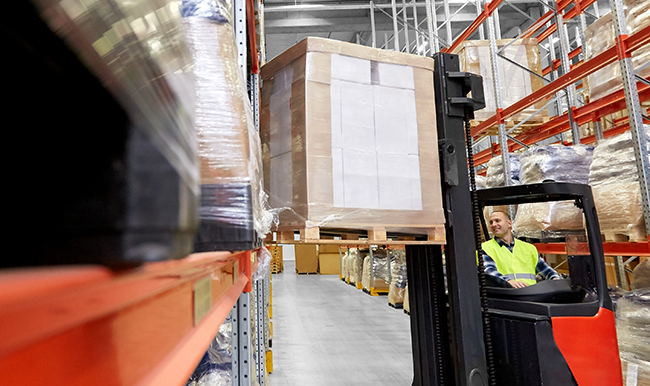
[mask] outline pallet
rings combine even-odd
[[[529,119],[510,133],[511,136],[522,134],[549,121],[551,118],[547,115],[543,115],[541,113]],[[505,121],[506,130],[508,131],[523,122],[528,117],[518,117],[515,119],[510,118]],[[488,130],[481,135],[491,135],[495,136],[498,135],[499,125],[494,125],[487,129]],[[478,119],[476,119],[469,122],[472,129],[483,123],[485,121]]]
[[[388,290],[377,290],[379,289],[372,288],[369,290],[362,288],[363,292],[372,296],[387,296],[388,294]]]
[[[296,271],[296,274],[299,275],[317,275],[320,273],[316,272],[300,272]]]
[[[627,234],[611,232],[602,232],[602,237],[605,242],[644,242],[648,241],[645,229],[645,227],[642,232],[634,232]]]
[[[394,304],[389,302],[390,303],[388,303],[390,307],[397,309],[403,309],[403,303],[398,303]]]
[[[345,245],[445,245],[445,224],[440,225],[396,225],[370,226],[356,225],[344,228],[308,227],[303,225],[289,226],[280,226],[277,230],[277,242],[283,244],[322,244]],[[300,240],[295,240],[295,233],[300,233]]]

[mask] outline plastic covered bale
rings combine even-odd
[[[229,314],[228,317],[220,327],[216,336],[210,344],[207,351],[186,384],[186,386],[232,386],[232,350],[233,346],[232,337],[232,318]]]
[[[271,222],[263,189],[261,165],[261,146],[258,134],[255,128],[245,80],[238,62],[238,53],[233,22],[233,2],[228,0],[184,0],[182,4],[183,25],[194,61],[196,111],[196,130],[199,146],[201,189],[200,224],[195,247],[197,251],[250,249],[256,246],[261,238],[270,230]]]
[[[532,147],[520,155],[521,163],[520,176],[523,184],[534,184],[548,181],[587,184],[589,177],[589,169],[592,161],[594,146],[575,145],[573,146],[553,145],[546,146]],[[569,233],[584,230],[583,211],[576,207],[573,201],[556,201],[539,203],[523,204],[518,206],[516,218],[513,223],[513,230],[517,236],[538,239],[562,237]]]
[[[650,385],[650,289],[641,289],[628,292],[617,301],[616,314],[616,324],[620,355],[623,366],[623,378],[627,385]]]
[[[486,175],[486,188],[493,188],[506,186],[505,176],[502,157],[498,156],[491,159],[488,163]],[[520,179],[520,160],[518,154],[509,154],[510,166],[510,186],[521,184]]]
[[[372,259],[370,253],[364,258],[363,263],[362,280],[361,284],[366,291],[376,290],[389,291],[388,266],[388,250],[384,248],[378,248],[372,250]]]
[[[597,20],[585,30],[586,48],[586,60],[589,60],[615,45],[615,34],[611,14],[608,13]],[[623,88],[620,64],[615,62],[595,72],[587,77],[590,100],[596,100]],[[632,35],[640,31],[650,24],[650,3],[646,0],[624,0],[627,29],[626,34]],[[632,60],[634,68],[639,68],[650,60],[650,46],[647,45],[636,50],[632,54]],[[650,67],[646,67],[639,70],[638,75],[644,78],[650,77]]]
[[[589,175],[589,184],[591,185],[601,230],[605,234],[618,234],[625,235],[634,240],[646,240],[645,222],[640,190],[638,172],[636,164],[631,132],[627,132],[601,141],[594,151],[594,156]],[[644,129],[645,139],[645,145],[650,152],[650,125],[645,125]]]
[[[390,248],[388,252],[391,259],[391,281],[388,296],[388,302],[393,305],[400,305],[404,303],[405,290],[408,282],[405,249]]]
[[[17,188],[8,200],[15,209],[7,219],[13,230],[8,254],[19,257],[1,260],[0,266],[71,264],[102,264],[122,268],[146,262],[184,257],[191,253],[198,220],[196,210],[199,198],[197,148],[192,119],[192,60],[182,33],[178,1],[169,0],[128,2],[114,0],[76,1],[33,1],[12,2],[5,11],[2,32],[4,74],[3,88],[8,96],[2,109],[17,119],[20,129],[7,131],[5,143],[21,144],[28,162],[7,171],[7,179]]]
[[[348,249],[348,257],[346,260],[348,264],[349,280],[352,283],[360,283],[360,272],[359,263],[362,258],[361,254],[358,248],[352,248],[352,247]]]
[[[433,85],[433,59],[425,57],[379,49],[322,38],[308,37],[282,53],[262,67],[261,135],[263,144],[264,179],[271,206],[291,208],[279,214],[279,226],[365,229],[370,226],[392,224],[387,230],[415,234],[426,234],[428,229],[444,224],[438,155],[437,140]]]

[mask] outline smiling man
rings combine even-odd
[[[494,235],[494,238],[482,244],[485,273],[506,281],[514,288],[522,288],[536,283],[536,276],[537,272],[544,279],[560,279],[560,275],[542,259],[534,245],[525,242],[514,238],[512,232],[512,221],[509,215],[502,211],[494,211],[490,217],[489,224],[491,230]]]

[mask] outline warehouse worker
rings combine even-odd
[[[525,242],[514,238],[512,232],[512,221],[509,215],[502,211],[494,211],[490,217],[489,224],[491,230],[494,235],[494,238],[482,244],[485,273],[507,281],[513,288],[522,288],[536,283],[536,276],[537,272],[544,279],[560,279],[560,275],[542,259],[534,245]]]

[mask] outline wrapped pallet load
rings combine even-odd
[[[590,166],[593,153],[593,146],[576,145],[572,146],[554,145],[532,147],[521,154],[521,165],[520,176],[523,184],[535,184],[548,181],[587,184]],[[558,201],[556,202],[545,202],[519,205],[513,225],[513,230],[518,237],[538,239],[561,237],[572,231],[579,231],[583,229],[583,218],[582,211],[575,206],[573,201]]]
[[[286,207],[292,209],[280,212],[280,226],[300,228],[328,227],[362,229],[380,227],[412,233],[427,234],[429,229],[444,224],[441,194],[433,84],[433,59],[425,57],[377,49],[322,38],[308,37],[275,58],[262,67],[261,133],[266,190],[272,207]]]
[[[196,100],[196,132],[198,137],[201,185],[200,225],[196,240],[196,251],[233,250],[252,249],[268,231],[263,193],[261,163],[261,145],[255,128],[245,81],[238,62],[238,54],[233,25],[233,3],[227,0],[187,0],[182,2],[183,25],[194,61]]]
[[[614,46],[616,42],[616,38],[611,13],[608,13],[597,20],[585,30],[586,48],[585,60],[589,60],[601,53]],[[620,64],[615,62],[595,72],[587,77],[590,100],[597,100],[615,91],[622,89],[623,85]],[[627,29],[623,34],[632,35],[639,32],[650,24],[650,3],[646,0],[624,0]],[[638,49],[632,53],[632,60],[634,68],[639,68],[638,76],[645,78],[650,77],[650,65],[642,69],[642,65],[650,61],[650,44]]]
[[[403,306],[406,287],[408,281],[405,250],[401,248],[389,248],[389,254],[391,258],[391,281],[388,296],[388,303],[396,307]]]
[[[193,99],[192,59],[183,35],[178,1],[169,0],[129,2],[115,0],[75,1],[32,1],[13,2],[5,9],[2,30],[5,99],[3,110],[16,119],[20,129],[6,131],[5,142],[21,147],[29,162],[22,162],[22,166],[7,168],[6,179],[14,186],[8,200],[13,208],[6,222],[10,225],[8,258],[2,259],[1,266],[72,264],[102,264],[117,268],[124,268],[147,262],[185,257],[192,252],[196,229],[199,192],[197,148],[192,119]]]
[[[625,293],[616,303],[616,327],[623,372],[623,378],[626,386],[650,386],[650,289],[640,289]]]
[[[628,237],[632,240],[646,240],[645,222],[639,183],[639,179],[631,133],[628,132],[600,141],[594,152],[593,161],[589,173],[589,184],[591,185],[601,230],[609,240],[613,240],[615,235],[623,235]],[[645,145],[650,151],[650,125],[645,125],[643,133],[645,140]]]
[[[373,294],[377,291],[387,293],[389,289],[389,254],[386,248],[381,247],[376,249],[373,248],[372,255],[369,252],[364,259],[363,263],[362,280],[362,285],[364,290]]]
[[[508,107],[541,88],[544,84],[541,77],[542,73],[541,61],[537,39],[532,38],[513,41],[510,39],[496,40],[497,48],[504,48],[501,54],[508,59],[499,61],[499,73],[500,79],[507,79],[507,87],[501,88],[501,95],[504,109]],[[496,115],[496,103],[494,99],[494,84],[490,59],[489,40],[467,40],[462,43],[454,53],[458,54],[461,62],[461,70],[471,72],[482,76],[485,93],[485,108],[475,112],[476,121],[482,121]],[[521,121],[537,111],[544,108],[544,102],[540,101],[507,120]],[[531,118],[531,122],[548,118],[548,113],[545,108],[538,114]]]

